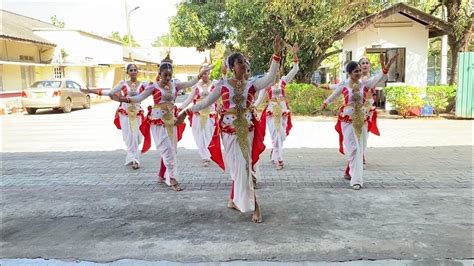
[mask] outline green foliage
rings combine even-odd
[[[221,70],[223,62],[221,59],[219,59],[213,62],[214,67],[211,71],[209,78],[211,80],[217,80],[221,78]]]
[[[163,35],[156,37],[152,43],[151,44],[152,47],[170,47],[179,46],[178,42],[174,39],[173,39],[171,34],[163,34]]]
[[[387,87],[384,89],[386,100],[391,103],[398,112],[401,115],[405,118],[408,114],[409,110],[416,108],[420,108],[423,106],[424,102],[420,95],[421,91],[418,87],[404,86],[398,86],[396,87]]]
[[[171,25],[172,33],[180,45],[197,47],[198,49],[213,48],[218,42],[222,41],[235,51],[241,51],[252,60],[252,71],[256,74],[267,71],[270,56],[273,52],[272,47],[272,42],[277,33],[290,45],[296,42],[300,44],[300,71],[296,80],[309,80],[312,73],[328,55],[326,54],[346,26],[350,25],[357,20],[382,8],[382,2],[365,0],[357,1],[346,0],[334,1],[268,0],[248,0],[244,2],[240,0],[228,0],[226,1],[185,1],[179,4],[177,15],[171,19]],[[284,64],[287,69],[291,68],[292,55],[291,50],[288,46],[283,50]]]
[[[455,100],[456,92],[456,87],[452,86],[428,86],[426,89],[426,103],[434,108],[437,115],[447,111],[446,109],[450,104],[453,105]]]
[[[51,23],[56,26],[60,28],[64,28],[65,27],[65,23],[64,21],[60,21],[57,17],[56,15],[53,16],[49,19],[51,19]]]
[[[309,115],[322,114],[319,109],[323,102],[333,91],[325,90],[318,88],[311,84],[299,83],[291,83],[286,86],[285,92],[286,96],[289,103],[290,109],[293,114],[304,115]],[[342,96],[332,104],[329,105],[323,113],[333,115],[337,115],[339,111],[339,107],[342,105],[343,101]]]
[[[213,48],[221,41],[227,39],[231,30],[228,26],[228,19],[225,15],[225,5],[223,1],[183,1],[178,6],[177,15],[171,18],[170,25],[172,36],[180,45],[189,47],[194,46],[200,51],[211,48]]]
[[[114,31],[107,37],[117,41],[122,42],[122,43],[124,46],[128,46],[129,42],[129,37],[126,33],[124,36],[122,36],[118,33],[120,32]],[[132,43],[132,47],[140,47],[140,45],[135,40],[132,34],[131,39]]]

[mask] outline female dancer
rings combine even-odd
[[[264,109],[261,116],[261,122],[265,120],[271,135],[272,143],[271,160],[275,163],[277,171],[284,168],[283,157],[283,143],[292,128],[291,117],[287,100],[285,98],[285,92],[286,84],[290,82],[295,76],[299,70],[298,59],[298,52],[299,48],[297,44],[293,44],[293,67],[289,73],[279,79],[279,75],[276,76],[278,78],[273,86],[265,90],[260,91],[259,97],[255,103],[255,107],[259,106],[267,93],[268,95],[269,102]]]
[[[177,113],[177,109],[174,103],[179,91],[192,86],[197,83],[210,68],[206,68],[202,69],[197,78],[187,82],[181,82],[175,83],[172,79],[173,70],[169,54],[161,63],[159,69],[160,81],[147,86],[145,90],[140,94],[132,97],[128,96],[118,97],[112,94],[111,98],[117,101],[129,103],[138,103],[144,100],[152,94],[154,102],[154,106],[148,108],[149,110],[147,117],[148,125],[150,125],[150,130],[153,137],[157,149],[161,154],[161,158],[166,169],[165,176],[166,184],[176,191],[181,191],[182,189],[179,185],[176,179],[177,175],[177,160],[176,156],[177,148],[177,140],[179,132],[175,124]],[[145,142],[144,152],[149,148],[150,138],[145,135]]]
[[[125,165],[131,165],[133,169],[138,169],[140,164],[139,160],[140,152],[139,145],[142,138],[142,134],[140,131],[145,129],[141,126],[144,119],[144,112],[139,103],[121,103],[118,108],[115,115],[114,123],[118,129],[121,129],[124,142],[127,148],[127,155],[125,159]],[[131,62],[126,65],[126,72],[130,78],[128,81],[122,81],[111,90],[104,93],[102,89],[85,89],[84,92],[107,96],[119,93],[123,96],[134,96],[144,91],[144,90],[148,83],[146,82],[141,83],[137,80],[138,70],[137,66]]]
[[[369,111],[369,115],[367,123],[368,123],[368,131],[375,135],[380,136],[380,132],[377,125],[377,115],[375,103],[376,99],[376,92],[375,87],[370,88],[370,92],[368,93],[373,95],[373,104]],[[366,57],[361,57],[358,62],[361,69],[361,81],[365,81],[369,80],[370,76],[371,66],[369,59]],[[315,85],[324,89],[333,90],[337,88],[340,84],[323,84]],[[350,180],[349,169],[349,165],[347,165],[344,178]],[[367,151],[366,146],[364,150],[363,162],[364,166],[366,165]],[[341,128],[339,120],[336,126],[336,130]],[[340,143],[340,151],[344,154],[343,150],[342,143]],[[382,80],[386,79],[386,75]],[[338,131],[341,135],[343,133]],[[347,82],[346,80],[342,82]]]
[[[258,91],[266,88],[271,85],[275,78],[279,61],[282,59],[277,55],[281,52],[282,40],[277,36],[273,43],[274,54],[272,57],[272,61],[269,72],[263,77],[258,79],[247,81],[244,76],[247,71],[247,68],[244,56],[238,52],[230,55],[227,60],[227,64],[234,76],[229,79],[222,79],[216,86],[213,92],[203,101],[189,108],[193,113],[206,108],[211,105],[222,95],[223,105],[220,120],[221,135],[224,147],[226,160],[225,161],[229,169],[233,181],[228,206],[244,212],[254,211],[250,220],[257,223],[263,222],[259,206],[256,200],[256,196],[252,176],[253,167],[258,160],[259,156],[265,148],[263,141],[262,128],[253,114],[252,109],[255,95]],[[185,109],[179,116],[178,122],[182,122],[187,114]]]
[[[190,120],[194,139],[198,148],[198,152],[202,160],[204,167],[208,167],[211,160],[211,154],[208,148],[211,142],[217,124],[218,118],[217,120],[216,104],[214,104],[196,113],[189,112]],[[194,105],[204,100],[209,94],[212,87],[212,84],[209,79],[209,74],[206,72],[197,84],[193,86],[192,90],[188,97],[179,108],[179,110],[184,110],[192,101]],[[208,66],[206,63],[201,69]]]
[[[393,56],[385,66],[383,56],[381,53],[382,74],[381,72],[374,77],[365,81],[361,81],[361,70],[359,64],[354,61],[349,62],[346,67],[346,71],[350,77],[346,82],[341,82],[331,95],[325,100],[321,106],[321,110],[325,109],[327,105],[334,101],[339,95],[343,94],[345,104],[341,107],[341,111],[338,117],[338,122],[336,129],[340,134],[340,143],[343,142],[349,158],[349,168],[350,184],[354,190],[359,190],[363,185],[363,153],[365,149],[368,134],[367,123],[369,112],[372,106],[373,100],[370,88],[372,88],[386,76],[397,55]]]

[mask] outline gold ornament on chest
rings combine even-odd
[[[138,110],[137,109],[136,104],[130,102],[127,106],[127,112],[131,131],[134,132],[136,128],[135,129],[135,125],[136,123]],[[127,83],[128,87],[128,95],[132,97],[137,95],[138,94],[137,87],[137,82],[128,81]]]
[[[236,118],[233,122],[237,137],[237,139],[243,155],[248,164],[250,162],[249,149],[248,137],[249,133],[248,128],[248,122],[245,116],[246,110],[245,106],[245,102],[244,91],[247,83],[239,80],[235,80],[234,94],[233,98],[232,98],[235,104],[236,114]]]

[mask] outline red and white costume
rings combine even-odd
[[[363,186],[363,157],[367,145],[368,127],[369,113],[373,103],[373,99],[371,89],[379,82],[387,76],[381,72],[379,74],[368,80],[359,82],[360,86],[359,91],[354,91],[349,81],[345,81],[338,84],[334,91],[323,103],[329,104],[333,102],[341,93],[344,97],[344,104],[341,109],[336,126],[336,130],[339,134],[340,153],[348,155],[349,165],[349,174],[351,177],[350,185],[352,186],[357,184]],[[362,109],[364,122],[359,137],[357,135],[353,125],[353,117],[356,103],[354,103],[352,97],[357,92],[361,97],[361,102],[358,103],[363,105]],[[366,99],[370,99],[368,103]]]
[[[367,123],[367,128],[369,132],[375,135],[380,136],[380,132],[378,128],[377,121],[377,113],[375,103],[375,96],[373,96],[373,103],[371,109],[370,107],[369,115]],[[337,88],[342,84],[348,83],[347,82],[347,80],[345,80],[338,84],[330,84],[329,87],[331,90],[335,90]],[[374,95],[376,92],[376,87],[377,83],[367,92],[371,95]],[[365,81],[369,80],[369,76],[364,76],[361,80],[361,81]],[[364,149],[364,162],[367,157],[366,146]],[[342,143],[340,143],[340,147],[341,153],[345,153],[343,151]],[[384,76],[379,82],[386,80],[387,76]],[[347,175],[349,175],[348,170],[349,172],[349,167],[347,167],[346,172]],[[367,135],[367,140],[369,136],[370,135]]]
[[[142,122],[144,119],[144,111],[139,103],[120,103],[115,115],[114,123],[118,129],[121,129],[123,138],[127,148],[127,155],[125,161],[125,165],[128,165],[134,162],[139,163],[140,152],[139,145],[141,143],[143,131]],[[130,86],[126,81],[122,81],[111,90],[101,94],[106,96],[113,95],[120,93],[124,97],[136,95],[143,92],[148,83],[144,82],[143,83],[135,82],[136,86]]]
[[[198,148],[198,152],[202,160],[210,160],[212,155],[211,151],[215,144],[220,148],[220,142],[218,134],[218,118],[216,108],[216,104],[213,104],[208,107],[198,112],[193,112],[189,111],[188,113],[192,129],[194,139]],[[193,88],[187,99],[182,104],[180,107],[181,110],[185,109],[192,101],[193,105],[194,105],[204,100],[214,88],[211,82],[206,83],[199,81]],[[220,166],[224,168],[223,161]],[[214,140],[212,136],[216,136]]]
[[[292,128],[291,118],[291,114],[288,103],[285,97],[285,90],[286,86],[296,75],[299,69],[298,63],[296,62],[291,70],[287,75],[282,77],[278,83],[264,90],[260,91],[259,96],[254,105],[257,106],[263,101],[267,93],[269,101],[267,105],[264,109],[261,115],[261,121],[266,121],[272,140],[272,145],[271,160],[277,163],[283,164],[283,143]]]
[[[216,83],[215,88],[204,101],[198,103],[190,108],[193,113],[201,110],[210,106],[221,97],[223,102],[219,125],[223,144],[225,152],[225,161],[233,181],[230,197],[233,202],[241,212],[255,211],[255,192],[252,177],[253,168],[258,161],[260,155],[264,150],[263,137],[265,124],[259,122],[256,118],[253,111],[253,106],[255,98],[257,92],[270,86],[275,79],[278,66],[277,62],[278,58],[273,58],[269,72],[263,77],[255,80],[243,82],[241,89],[233,87],[227,80],[223,79]]]
[[[174,105],[178,92],[182,89],[193,86],[199,80],[195,79],[191,81],[179,83],[170,82],[171,84],[170,88],[163,88],[156,82],[151,84],[139,95],[130,98],[131,102],[141,102],[149,96],[153,95],[154,106],[149,106],[145,124],[149,126],[148,134],[145,134],[145,138],[143,152],[145,152],[150,148],[151,140],[149,134],[151,131],[157,150],[160,152],[162,161],[166,167],[165,178],[167,184],[171,186],[171,180],[177,177],[177,140],[181,137],[185,124],[181,124],[179,127],[174,126],[178,114],[176,105]]]

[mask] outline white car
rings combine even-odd
[[[62,79],[60,80],[48,80],[36,81],[28,88],[22,91],[22,100],[21,98],[22,106],[26,109],[28,114],[35,114],[38,109],[43,109],[47,108],[60,109],[65,113],[69,113],[72,109],[77,107],[90,108],[91,104],[91,100],[89,95],[81,92],[81,86],[75,81],[67,79]]]

